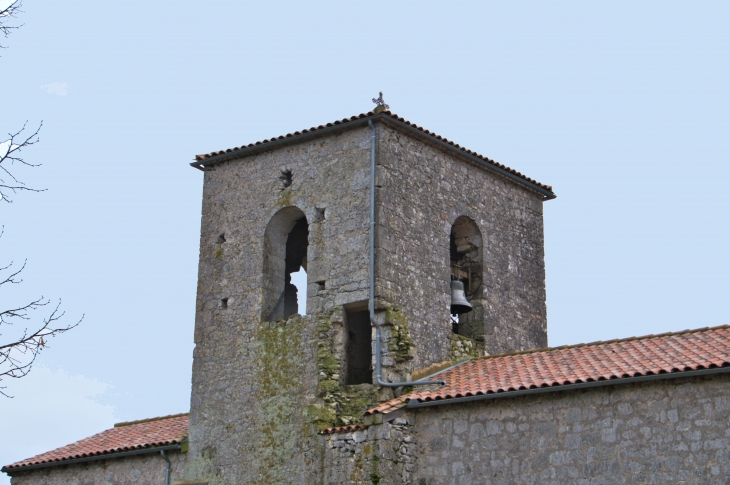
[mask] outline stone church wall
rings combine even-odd
[[[339,432],[328,437],[326,460],[326,485],[404,484],[411,485],[622,485],[648,484],[723,485],[730,483],[730,375],[723,374],[714,376],[664,380],[649,382],[404,410],[397,419],[354,432]]]
[[[730,376],[725,374],[711,377],[675,379],[504,399],[416,409],[414,434],[419,444],[418,470],[413,481],[419,485],[494,485],[521,484],[559,485],[678,484],[717,485],[730,483]]]
[[[84,463],[36,469],[18,473],[11,478],[11,485],[106,485],[110,484],[119,485],[164,485],[167,465],[164,459],[158,454],[140,455],[116,459],[93,461]],[[172,451],[166,453],[171,463],[170,483],[181,479],[186,454]]]

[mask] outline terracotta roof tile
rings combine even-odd
[[[349,425],[330,428],[324,430],[319,434],[333,434],[341,432],[349,432],[361,430],[366,428],[369,426],[362,424],[358,424],[354,425]]]
[[[36,456],[3,467],[2,471],[18,469],[25,466],[55,462],[153,447],[178,444],[188,435],[188,414],[183,414],[127,423],[119,423],[113,428],[76,442]]]
[[[321,125],[300,131],[232,148],[195,156],[196,162],[203,162],[217,156],[227,154],[284,139],[293,137],[338,125],[350,123],[361,119],[379,115],[384,116],[397,121],[415,129],[450,146],[467,154],[477,158],[484,162],[499,168],[552,193],[552,187],[538,182],[515,170],[463,147],[422,127],[410,122],[399,116],[388,111],[383,111],[378,113],[372,112],[362,114],[324,125]]]
[[[546,387],[696,370],[730,366],[730,325],[609,341],[513,353],[476,359],[438,374],[438,378],[447,382],[445,387],[420,388],[368,410],[365,414],[381,413],[386,414],[403,407],[411,400],[423,402]]]

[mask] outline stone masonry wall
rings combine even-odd
[[[413,481],[419,485],[503,485],[522,484],[559,485],[678,484],[717,485],[730,483],[730,376],[725,374],[711,377],[667,380],[479,402],[415,409],[415,436],[419,446],[418,468]]]
[[[31,470],[14,475],[11,480],[11,485],[164,485],[167,465],[164,459],[158,454],[141,455],[124,458],[95,461],[73,465],[58,466]],[[187,454],[176,452],[165,452],[171,463],[170,483],[181,479],[183,467]]]
[[[467,216],[474,220],[482,233],[484,274],[481,297],[487,301],[484,310],[485,350],[490,354],[544,347],[547,343],[543,225],[541,196],[473,164],[425,143],[382,123],[378,123],[377,257],[376,286],[379,297],[402,309],[408,321],[416,353],[409,370],[415,371],[450,359],[448,338],[451,328],[449,317],[450,292],[449,243],[452,224],[460,216]]]
[[[323,479],[325,447],[315,432],[329,426],[357,423],[366,407],[394,396],[391,389],[364,384],[348,386],[343,371],[343,305],[361,309],[369,294],[368,252],[369,240],[370,129],[362,126],[223,163],[205,172],[190,421],[190,449],[184,477],[189,480],[206,479],[213,485],[228,483],[319,483]],[[383,366],[385,379],[407,379],[413,370],[454,359],[448,315],[449,281],[449,237],[451,224],[459,214],[473,217],[483,232],[490,339],[484,346],[490,353],[545,345],[545,309],[541,203],[538,196],[378,123],[378,237],[376,255],[377,318],[384,324]],[[284,208],[289,218],[299,208],[308,221],[306,316],[270,322],[264,316],[277,287],[272,282],[267,239],[267,225]],[[283,224],[273,234],[283,234]]]
[[[324,485],[413,485],[412,476],[416,466],[417,450],[412,431],[413,425],[406,417],[400,417],[390,422],[374,425],[360,431],[336,433],[328,437],[327,448],[325,456],[326,469]]]
[[[370,138],[368,128],[355,129],[224,163],[205,173],[203,203],[190,422],[190,445],[186,479],[208,479],[212,485],[238,483],[318,483],[322,480],[324,447],[316,432],[321,426],[337,424],[338,413],[346,420],[361,414],[372,393],[367,389],[340,389],[338,342],[331,341],[332,335],[342,333],[342,305],[368,299],[368,249]],[[262,321],[264,235],[269,222],[279,210],[295,206],[304,213],[309,224],[307,315],[276,322]],[[290,170],[292,184],[282,190],[281,170]]]

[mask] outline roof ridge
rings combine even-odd
[[[512,176],[516,176],[520,180],[538,188],[538,191],[547,191],[549,194],[542,194],[549,199],[555,197],[552,186],[541,183],[516,170],[462,146],[423,127],[411,122],[388,110],[381,111],[371,111],[339,120],[278,136],[226,149],[195,155],[195,161],[191,165],[202,170],[211,158],[233,154],[239,151],[265,145],[269,143],[299,136],[325,129],[343,125],[370,117],[382,117],[393,120],[428,136],[439,142],[468,156],[473,157],[506,172]],[[218,163],[214,159],[211,164]]]
[[[203,161],[207,158],[214,156],[232,152],[237,150],[265,144],[277,140],[288,138],[321,129],[344,124],[378,114],[386,114],[397,119],[400,118],[389,111],[385,110],[377,113],[371,111],[332,122],[330,122],[292,132],[282,135],[238,146],[232,148],[219,150],[196,155],[195,158],[198,161]]]
[[[170,419],[189,415],[189,411],[188,413],[182,413],[163,416],[131,421],[115,423],[113,428],[116,428],[146,423],[156,421]]]
[[[669,336],[682,335],[703,332],[721,329],[730,329],[730,324],[711,327],[705,327],[693,329],[689,329],[673,332],[667,332],[659,334],[649,334],[641,336],[635,336],[609,340],[605,341],[597,341],[585,343],[572,344],[555,347],[546,347],[538,349],[531,349],[513,352],[490,355],[470,360],[473,361],[479,361],[511,356],[539,353],[546,353],[554,351],[591,346],[597,346],[616,343],[667,337]],[[445,369],[443,372],[449,369]]]

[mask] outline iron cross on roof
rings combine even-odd
[[[371,101],[377,105],[376,109],[381,106],[386,110],[389,110],[390,108],[388,104],[386,104],[383,98],[383,94],[381,91],[378,98],[373,98]]]

